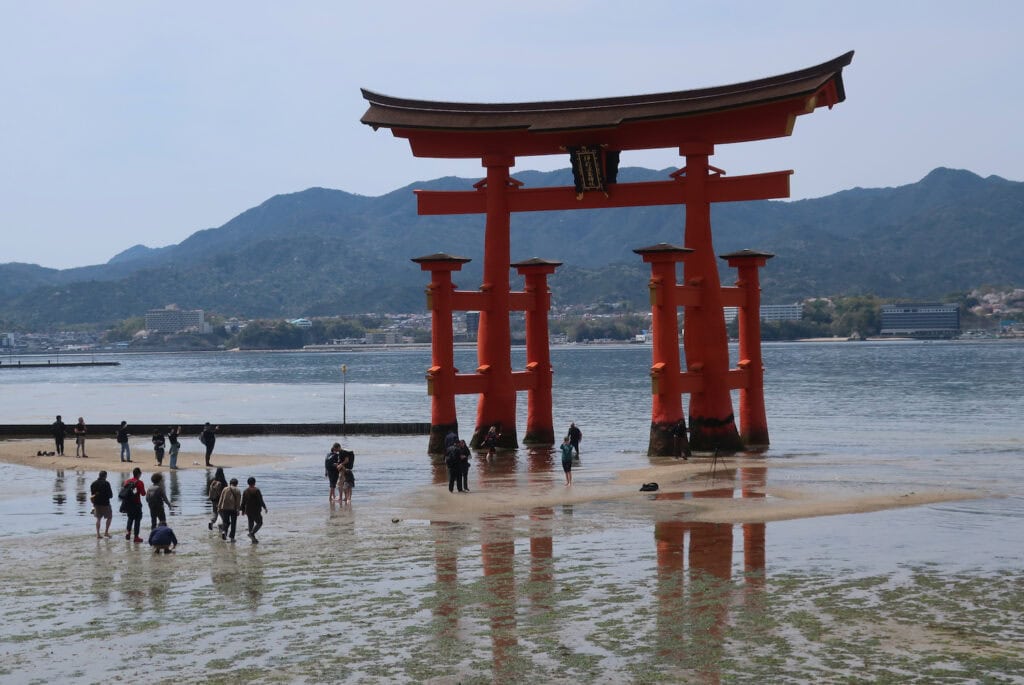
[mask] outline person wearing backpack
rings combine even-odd
[[[139,535],[142,517],[142,499],[147,493],[141,477],[142,473],[141,468],[135,467],[132,472],[133,476],[124,482],[119,493],[121,501],[121,511],[127,515],[127,525],[125,539],[130,541],[134,532],[134,542],[139,543],[144,542]]]
[[[579,459],[579,444],[582,439],[582,433],[575,423],[571,421],[567,435],[569,439],[569,442],[575,453],[575,457]]]
[[[127,429],[127,425],[126,421],[122,420],[116,434],[116,440],[120,447],[120,460],[123,462],[131,462],[131,458],[129,442],[130,434]]]
[[[223,490],[227,485],[227,481],[222,467],[218,467],[208,487],[208,498],[211,504],[213,514],[208,524],[208,528],[212,530],[214,524],[219,520],[219,510],[218,506],[221,494]]]
[[[218,504],[218,509],[221,515],[222,522],[220,529],[222,539],[234,542],[239,511],[242,497],[241,492],[237,486],[238,482],[236,478],[232,478],[227,487],[223,488]]]

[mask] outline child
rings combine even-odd
[[[346,464],[341,467],[341,485],[340,489],[341,493],[341,503],[351,503],[352,488],[354,487],[354,474],[351,468]]]

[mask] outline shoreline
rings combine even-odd
[[[73,438],[65,440],[65,454],[61,456],[48,454],[41,456],[37,452],[49,453],[54,451],[53,439],[22,439],[0,440],[0,462],[54,471],[69,469],[96,471],[121,472],[137,466],[147,472],[169,470],[169,457],[165,454],[162,465],[157,465],[152,449],[133,448],[131,462],[121,462],[119,445],[113,438],[88,438],[85,445],[88,458],[75,457],[75,443]],[[286,461],[287,457],[268,455],[213,454],[210,468],[204,464],[204,452],[181,450],[178,456],[177,470],[203,470],[220,466],[227,468],[269,464]]]

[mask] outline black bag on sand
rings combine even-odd
[[[655,482],[651,482],[649,483],[645,483],[640,487],[640,491],[645,492],[657,491],[659,489],[659,485]]]

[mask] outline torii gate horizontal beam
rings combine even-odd
[[[586,192],[579,200],[574,187],[525,188],[510,186],[505,195],[509,212],[544,211],[685,204],[687,196],[687,179],[681,177],[675,180],[616,184],[609,185],[607,194],[595,191]],[[793,170],[739,176],[728,178],[718,175],[709,176],[706,180],[707,200],[711,202],[745,201],[788,198],[790,194],[789,180]],[[467,191],[416,191],[419,215],[486,214],[486,192],[482,189]]]

